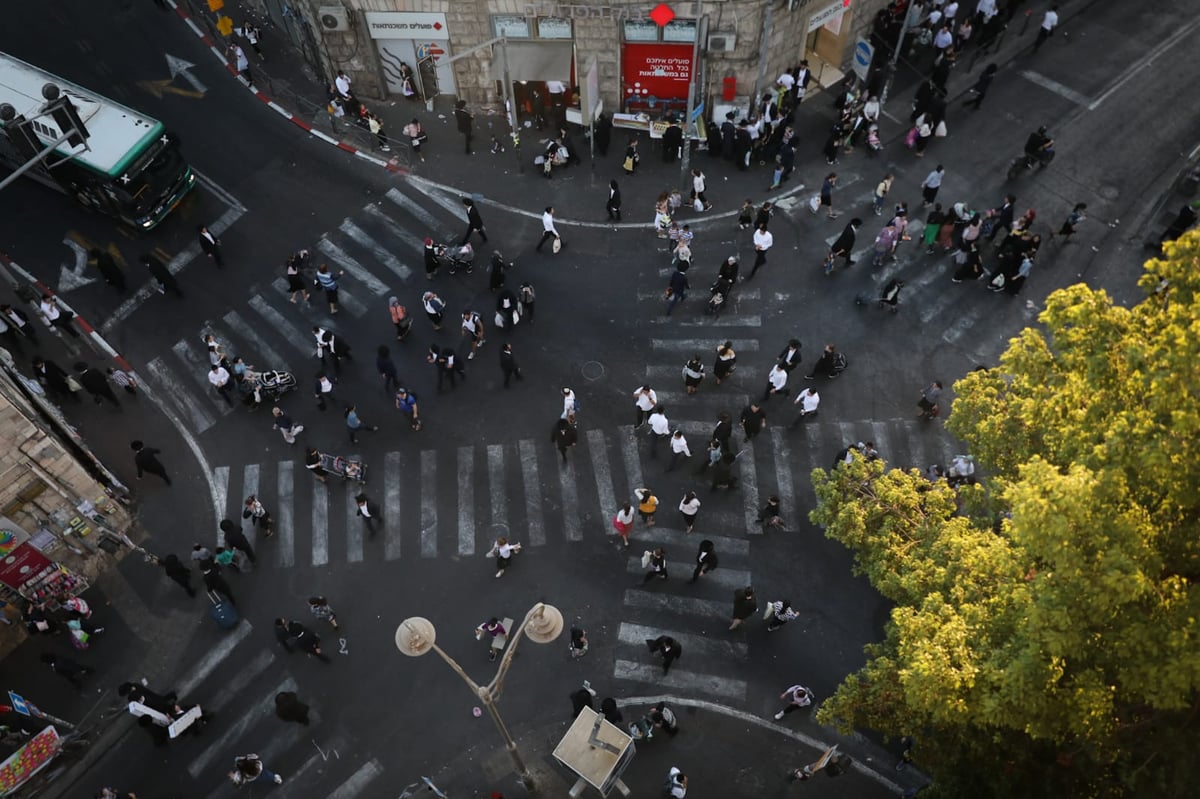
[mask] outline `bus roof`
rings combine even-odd
[[[46,103],[42,95],[42,87],[47,83],[54,83],[70,99],[90,134],[87,143],[89,149],[64,143],[56,149],[63,154],[73,154],[75,161],[114,178],[119,178],[130,162],[152,141],[165,133],[163,125],[156,120],[94,93],[5,53],[0,53],[0,103],[11,104],[17,112],[28,119],[38,114]],[[34,120],[31,127],[45,147],[62,136],[52,117],[46,116]]]

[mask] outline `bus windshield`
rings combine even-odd
[[[129,168],[119,180],[118,185],[131,199],[135,216],[139,218],[150,216],[160,204],[172,191],[187,168],[174,138],[166,134],[155,141]]]

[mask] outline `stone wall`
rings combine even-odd
[[[705,42],[701,42],[701,56],[705,61],[706,84],[698,91],[698,99],[720,95],[723,77],[736,77],[739,102],[746,103],[755,89],[761,94],[781,72],[797,64],[803,51],[809,15],[829,5],[829,0],[796,0],[791,10],[777,0],[709,0],[700,3],[701,13],[708,16],[708,34],[734,34],[738,40],[734,52],[704,52]],[[357,17],[354,31],[322,34],[332,74],[342,68],[352,77],[356,92],[367,97],[383,98],[386,88],[373,41],[367,35],[363,11],[440,12],[446,14],[452,54],[459,54],[492,38],[490,15],[524,14],[532,7],[551,11],[556,4],[547,0],[343,0]],[[594,5],[578,0],[559,9],[574,20],[577,72],[581,72],[594,54],[600,73],[600,89],[605,108],[612,110],[620,103],[621,14],[642,19],[657,3],[643,0],[596,0]],[[491,53],[486,49],[453,64],[458,95],[477,108],[500,109],[503,101],[490,74]],[[839,67],[847,67],[856,37],[869,28],[873,17],[888,0],[855,0],[843,21],[845,48]],[[760,59],[765,7],[769,1],[774,7],[765,63]],[[695,18],[693,2],[668,3],[681,19]],[[309,0],[312,16],[323,0]]]

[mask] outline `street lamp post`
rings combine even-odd
[[[524,618],[514,631],[508,631],[508,642],[495,677],[483,687],[470,678],[458,663],[436,644],[436,629],[430,621],[422,617],[411,617],[400,623],[395,634],[396,647],[405,655],[415,657],[434,651],[464,680],[485,707],[505,743],[506,748],[521,782],[528,791],[535,791],[535,783],[496,707],[503,689],[503,682],[522,635],[538,643],[549,643],[558,638],[563,628],[562,614],[557,608],[539,602],[525,614]]]

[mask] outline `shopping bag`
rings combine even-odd
[[[816,214],[820,207],[821,199],[819,194],[818,194],[811,197],[808,203],[809,209],[811,213]]]
[[[948,129],[944,120],[943,121],[939,121],[934,131],[934,136],[939,138],[946,137],[948,133]]]
[[[556,254],[560,252],[562,248],[562,242],[561,237],[555,237],[555,238],[552,244],[552,252]]]
[[[704,206],[703,201],[698,198],[693,201],[693,209],[698,212],[704,211]]]
[[[906,135],[904,141],[906,148],[912,149],[915,147],[918,131],[917,127],[913,126]]]
[[[643,552],[641,563],[643,569],[648,568],[650,564],[652,559],[652,555],[651,551],[647,550]]]
[[[632,156],[629,156],[624,159],[623,167],[626,172],[630,173],[634,172],[635,162]]]
[[[775,608],[775,602],[767,602],[766,605],[763,616],[763,619],[766,620],[770,618],[774,612]]]

